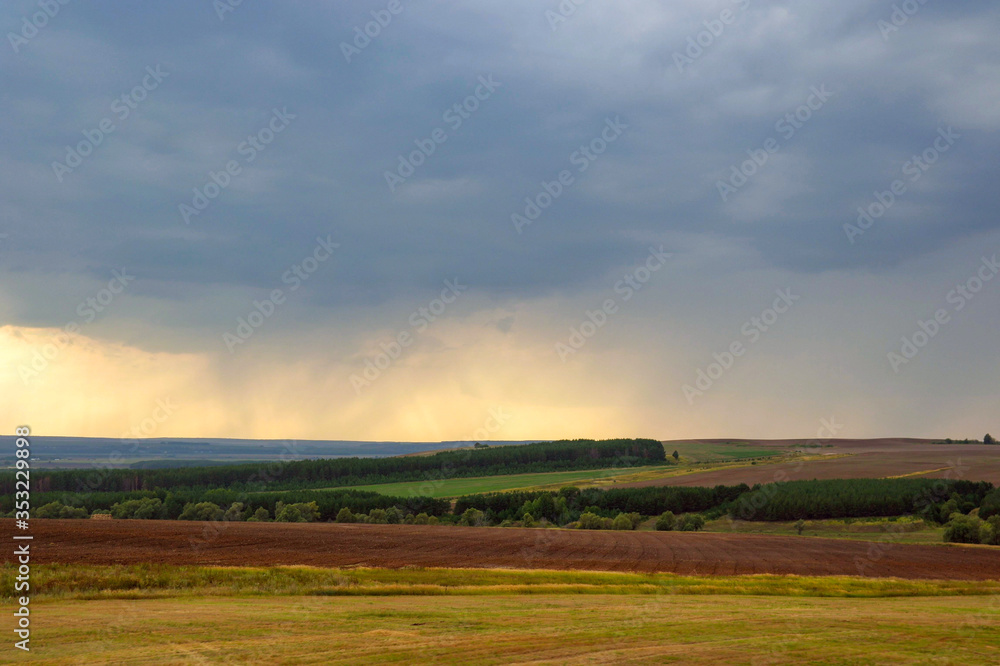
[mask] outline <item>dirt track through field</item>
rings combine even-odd
[[[435,526],[254,523],[222,523],[223,530],[212,536],[210,523],[178,521],[84,520],[33,520],[32,563],[132,564],[149,562],[174,564],[243,566],[306,565],[325,567],[365,566],[398,568],[403,566],[627,571],[714,575],[763,574],[842,575],[920,579],[1000,579],[1000,548],[935,545],[886,544],[832,539],[705,533],[588,531]],[[13,531],[13,520],[0,520],[7,532]],[[5,562],[14,561],[9,551],[2,557]]]

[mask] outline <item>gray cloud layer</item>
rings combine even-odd
[[[835,303],[870,274],[924,280],[931,253],[964,246],[1000,231],[996,182],[1000,179],[1000,7],[991,2],[906,2],[915,12],[903,22],[892,2],[849,1],[812,4],[773,1],[583,2],[564,22],[553,18],[559,2],[401,2],[402,10],[347,62],[342,47],[389,2],[245,3],[220,16],[210,0],[191,0],[130,8],[111,2],[68,3],[28,40],[9,37],[0,52],[0,144],[0,268],[5,324],[61,326],[95,281],[124,266],[140,276],[130,293],[165,313],[142,324],[152,339],[172,329],[191,330],[190,348],[201,347],[200,331],[228,326],[247,299],[226,306],[224,294],[265,294],[326,235],[343,244],[338,258],[311,275],[300,299],[309,305],[316,322],[342,315],[380,321],[378,306],[401,301],[420,303],[448,277],[460,276],[484,302],[506,303],[551,297],[573,299],[608,287],[607,277],[662,243],[677,256],[674,283],[726,288],[747,272],[832,277],[827,297]],[[520,235],[510,219],[568,169],[574,180]],[[448,138],[392,192],[384,176],[439,128]],[[844,228],[898,179],[906,186],[883,215],[851,243]],[[180,210],[233,160],[240,170],[218,196],[186,223]],[[707,330],[720,322],[734,323],[726,296],[678,308]],[[52,167],[107,119],[115,126],[77,167],[57,175]],[[628,128],[581,172],[579,149],[599,137],[609,118]],[[17,35],[39,6],[28,1],[5,3],[0,11],[4,31]],[[276,109],[295,116],[262,150],[247,148],[247,138],[268,127]],[[465,118],[446,111],[464,102],[490,76],[501,84]],[[925,168],[912,164],[948,127],[957,138]],[[731,170],[777,146],[744,185],[733,185]],[[929,285],[945,284],[966,267],[950,267]],[[861,320],[879,315],[856,293]],[[120,101],[147,80],[144,99]],[[153,85],[147,67],[167,73]],[[719,180],[735,187],[723,201]],[[819,104],[817,88],[833,93]]]

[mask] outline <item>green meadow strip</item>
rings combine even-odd
[[[764,575],[724,576],[689,576],[611,572],[416,568],[392,569],[327,569],[293,566],[265,567],[206,567],[145,564],[121,566],[51,564],[32,567],[32,599],[132,599],[183,596],[404,596],[569,594],[654,595],[724,595],[863,598],[968,595],[1000,595],[1000,581],[950,581]],[[6,601],[14,597],[15,565],[5,564],[0,569],[0,593]]]

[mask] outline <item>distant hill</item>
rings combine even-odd
[[[32,436],[32,468],[75,469],[97,466],[116,468],[145,468],[182,467],[220,463],[230,464],[241,462],[275,461],[292,458],[301,459],[356,457],[379,458],[466,447],[476,443],[471,441],[425,442],[374,442],[343,440],[274,440],[207,438],[161,438],[137,439],[46,436]],[[5,467],[13,466],[14,436],[1,436],[0,450],[9,455],[0,456],[0,464]],[[540,440],[486,442],[491,445],[517,445]]]

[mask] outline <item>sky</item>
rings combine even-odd
[[[28,424],[37,435],[339,439],[416,441],[585,437],[976,437],[999,427],[1000,237],[1000,6],[992,2],[845,0],[829,2],[587,0],[247,2],[200,0],[139,3],[5,1],[0,10],[0,281],[0,430]]]

